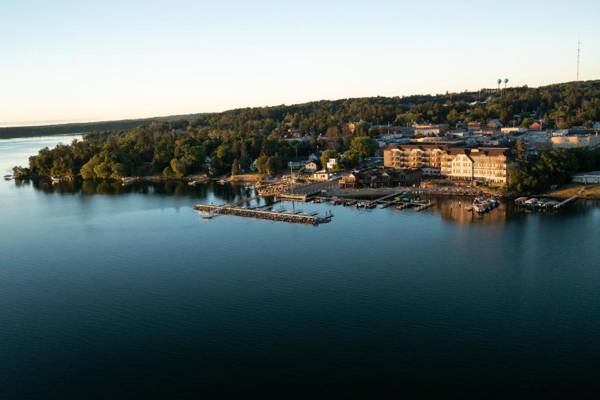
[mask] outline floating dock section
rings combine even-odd
[[[244,217],[263,219],[274,221],[279,221],[293,223],[298,223],[314,225],[318,225],[323,223],[327,223],[331,221],[332,215],[327,215],[323,217],[311,214],[296,213],[281,211],[275,211],[245,208],[226,205],[209,205],[197,204],[194,208],[198,211],[214,215],[232,215]]]

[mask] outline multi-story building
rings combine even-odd
[[[507,182],[507,148],[487,148],[481,147],[472,149],[464,148],[453,148],[448,150],[445,155],[445,159],[442,165],[441,175],[452,179],[481,181],[493,186],[504,186]]]
[[[507,148],[487,148],[483,147],[477,148],[451,147],[435,145],[399,145],[389,147],[384,150],[384,166],[389,168],[404,169],[420,168],[424,176],[441,176],[461,180],[478,180],[494,186],[504,186],[507,182]]]
[[[423,174],[427,176],[436,176],[440,175],[443,154],[447,151],[448,147],[446,145],[426,144],[410,145],[404,145],[390,146],[384,150],[384,166],[397,169],[421,169]]]

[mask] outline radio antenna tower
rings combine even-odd
[[[577,56],[577,81],[579,81],[580,71],[580,42],[578,39]]]

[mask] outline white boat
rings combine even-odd
[[[499,206],[500,202],[497,198],[493,197],[487,198],[482,196],[474,198],[472,206],[472,210],[478,213],[485,213],[490,211],[494,209]]]
[[[514,200],[514,201],[516,205],[522,205],[530,198],[526,197],[520,197]]]
[[[4,178],[5,180],[9,180],[13,179],[13,176],[9,174],[5,175],[4,174]]]
[[[209,212],[199,211],[199,214],[202,219],[211,219],[215,216],[214,214]]]
[[[62,177],[58,175],[55,175],[50,177],[53,184],[56,184],[61,182],[62,181]]]

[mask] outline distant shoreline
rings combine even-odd
[[[121,130],[126,130],[134,128],[138,126],[155,122],[167,122],[182,119],[193,119],[205,114],[203,113],[198,113],[194,114],[187,114],[158,117],[105,121],[58,124],[49,125],[29,126],[0,127],[0,139],[7,139],[31,137],[50,136],[74,134],[86,134],[94,132]]]

